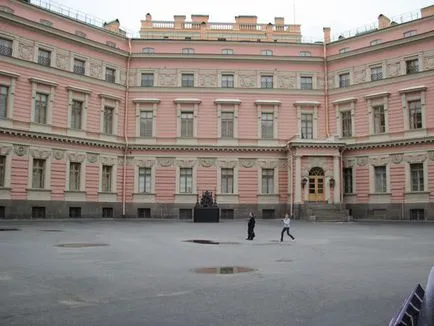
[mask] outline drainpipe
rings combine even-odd
[[[341,148],[343,149],[340,152],[340,191],[340,210],[342,211],[344,207],[343,199],[344,195],[344,187],[343,162],[343,154],[345,150],[345,148]]]
[[[329,121],[328,98],[328,74],[327,61],[327,57],[326,40],[324,40],[323,45],[323,49],[324,69],[324,91],[325,111],[326,119],[325,123],[326,131],[326,138],[330,138]]]
[[[127,131],[128,131],[128,115],[127,115],[129,99],[129,78],[131,55],[132,51],[131,50],[131,38],[128,38],[128,45],[129,49],[127,63],[126,80],[125,97],[124,120],[124,137],[125,145],[124,149],[123,170],[122,195],[122,216],[125,217],[126,215],[126,179],[127,157],[128,149],[129,147]]]
[[[294,173],[294,152],[292,147],[291,149],[291,213],[295,215],[294,211],[295,199],[294,200],[295,192]]]

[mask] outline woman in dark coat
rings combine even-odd
[[[250,218],[248,224],[248,238],[245,240],[253,240],[253,239],[255,236],[254,230],[255,226],[255,217],[253,213],[251,211],[249,214]]]

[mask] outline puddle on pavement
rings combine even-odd
[[[0,228],[0,231],[21,231],[21,229],[15,228]]]
[[[255,271],[255,269],[247,267],[235,266],[222,266],[220,267],[207,267],[194,269],[195,274],[196,273],[207,274],[229,274],[246,273],[250,272]]]
[[[100,243],[67,243],[65,244],[60,244],[56,245],[56,247],[69,248],[80,248],[93,247],[97,247],[108,246],[108,244]]]
[[[219,242],[211,240],[199,239],[195,239],[193,240],[186,240],[183,242],[195,243],[200,244],[204,244],[221,245],[234,245],[241,244],[238,242]]]

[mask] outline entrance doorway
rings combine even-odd
[[[322,168],[318,167],[313,167],[309,172],[309,196],[308,200],[311,201],[324,201],[324,171]]]

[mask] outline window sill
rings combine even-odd
[[[8,117],[3,117],[1,118],[0,119],[0,127],[11,128],[13,128],[13,120]]]
[[[116,202],[117,200],[117,193],[111,192],[98,192],[98,200],[101,202]]]
[[[239,194],[237,193],[220,193],[216,194],[217,203],[220,204],[238,204],[239,202]]]
[[[179,137],[177,137],[176,140],[176,144],[179,145],[197,145],[197,138]]]
[[[156,137],[151,137],[137,136],[135,139],[135,143],[138,144],[156,144]]]
[[[266,139],[260,138],[262,139],[258,139],[258,145],[262,146],[271,145],[277,145],[279,144],[279,140],[274,138]]]
[[[376,203],[380,204],[385,203],[389,204],[390,202],[391,204],[391,193],[389,192],[385,192],[383,193],[370,193],[368,194],[370,202],[375,204]]]
[[[154,193],[133,193],[133,202],[138,203],[155,203],[156,201],[156,194]]]
[[[275,204],[279,203],[279,199],[280,195],[278,194],[257,194],[258,205],[259,204]]]
[[[430,192],[428,191],[422,191],[418,192],[406,192],[404,193],[405,197],[404,199],[406,203],[429,203],[430,201]]]
[[[195,205],[197,201],[197,194],[193,193],[176,193],[175,196],[175,203],[184,204]]]
[[[27,193],[27,199],[30,200],[37,200],[50,201],[51,199],[51,189],[46,189],[32,188],[28,188],[26,189]]]
[[[52,125],[48,124],[44,124],[35,122],[31,122],[30,125],[30,131],[39,132],[51,133],[52,129]]]
[[[64,193],[64,200],[67,201],[85,201],[86,193],[85,191],[79,191],[69,190],[65,190]]]
[[[417,129],[408,129],[404,131],[404,137],[423,137],[428,136],[428,133],[426,128],[421,128]]]
[[[0,187],[0,200],[7,200],[11,199],[11,192],[12,188],[8,187]]]
[[[86,136],[86,131],[81,129],[74,129],[68,128],[67,133],[68,136],[78,137],[82,137],[85,138]]]

